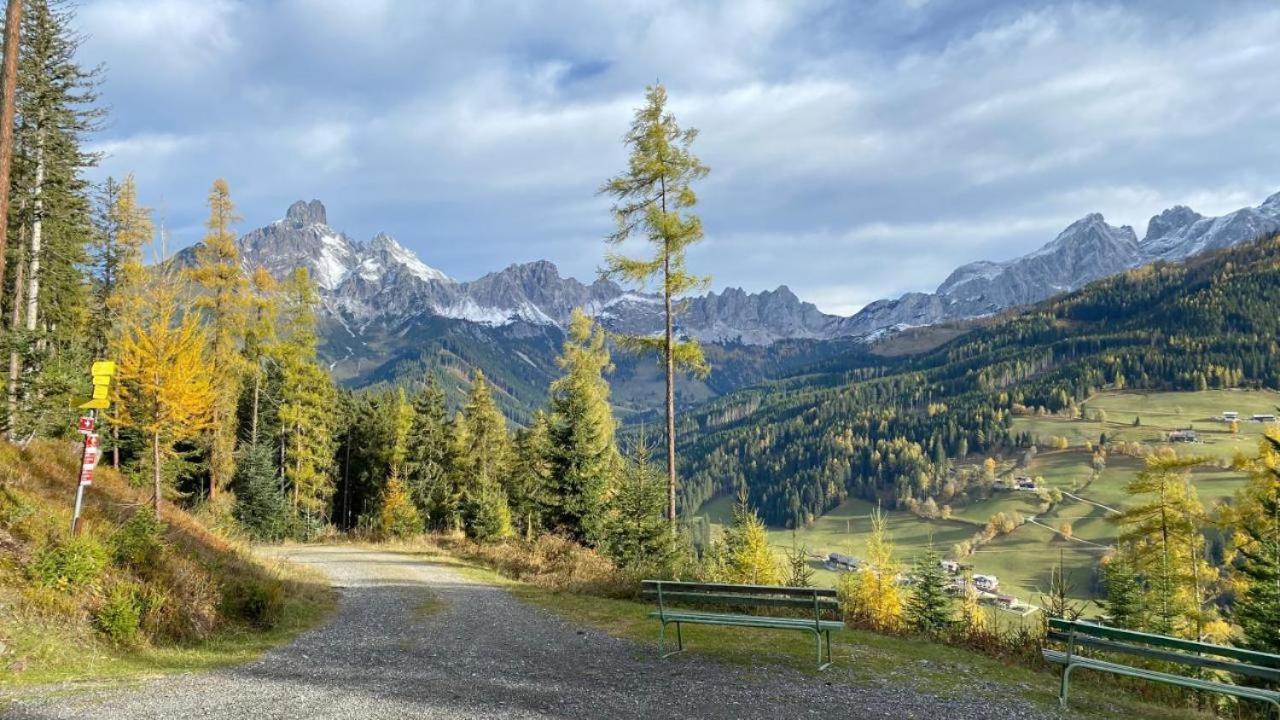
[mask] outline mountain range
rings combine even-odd
[[[645,335],[662,330],[661,297],[624,288],[606,278],[587,283],[563,276],[547,260],[516,264],[468,282],[452,279],[382,232],[362,243],[330,225],[323,203],[313,200],[292,203],[281,219],[242,235],[238,241],[246,269],[261,266],[280,278],[295,267],[307,267],[320,290],[321,353],[337,379],[354,386],[394,380],[430,365],[456,369],[460,385],[476,366],[494,376],[500,392],[508,393],[504,407],[517,418],[540,403],[555,371],[554,360],[572,309],[581,307],[611,331]],[[1280,230],[1280,197],[1278,193],[1256,206],[1209,218],[1181,205],[1152,217],[1141,240],[1130,226],[1110,226],[1100,214],[1085,215],[1037,251],[1005,262],[978,261],[956,268],[933,293],[912,292],[895,299],[872,302],[850,318],[827,314],[783,286],[756,294],[733,288],[688,299],[677,329],[708,344],[715,373],[708,382],[686,384],[681,402],[694,403],[837,354],[851,342],[867,340],[897,329],[986,316],[1080,288],[1090,282],[1153,261],[1178,261],[1205,251],[1232,246]],[[618,401],[639,411],[657,404],[658,384],[651,364],[623,358],[616,376]],[[177,261],[192,262],[192,249],[187,249]]]

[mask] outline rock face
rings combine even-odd
[[[933,293],[909,293],[895,300],[881,300],[868,305],[841,326],[859,336],[889,328],[932,324],[943,321],[979,317],[1017,306],[1031,304],[1125,270],[1155,261],[1177,262],[1203,252],[1224,248],[1280,231],[1280,194],[1272,195],[1258,207],[1241,209],[1220,217],[1207,218],[1184,206],[1175,206],[1151,218],[1145,235],[1140,242],[1132,228],[1110,226],[1100,214],[1090,214],[1070,225],[1052,241],[1033,253],[1004,262],[977,261],[957,268]]]

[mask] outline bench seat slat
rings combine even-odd
[[[654,611],[648,614],[650,618],[682,623],[745,626],[785,629],[818,629],[823,631],[843,629],[843,623],[839,621],[820,621],[816,623],[813,619],[772,617],[719,613],[707,613],[676,611]]]
[[[1239,697],[1274,703],[1280,700],[1280,692],[1270,691],[1264,689],[1225,684],[1196,678],[1191,678],[1074,655],[1069,655],[1063,651],[1045,649],[1041,652],[1046,661],[1062,665],[1070,664],[1079,667],[1146,680],[1166,683],[1194,689],[1232,695]]]
[[[1241,648],[1222,646],[1160,635],[1156,635],[1080,621],[1072,621],[1055,618],[1050,618],[1050,625],[1052,629],[1066,633],[1074,632],[1078,640],[1082,634],[1121,642],[1142,644],[1193,653],[1229,658],[1246,662],[1259,667],[1268,667],[1280,669],[1280,656]]]
[[[751,595],[731,593],[713,593],[670,591],[664,589],[662,595],[664,602],[679,603],[695,603],[721,605],[756,606],[790,607],[814,609],[815,605],[821,610],[839,610],[839,602],[833,598],[816,598],[799,598],[771,595]],[[644,590],[642,594],[647,599],[656,600],[658,595],[656,590]]]
[[[676,581],[643,580],[642,585],[643,590],[656,592],[660,585],[664,596],[669,592],[677,592],[684,591],[693,592],[732,593],[754,595],[776,595],[812,598],[817,597],[836,597],[836,590],[829,588],[801,588],[766,585],[743,585],[720,583],[699,583]]]
[[[1208,669],[1225,671],[1265,680],[1280,682],[1280,669],[1267,668],[1240,662],[1193,655],[1146,646],[1136,645],[1077,634],[1074,639],[1075,643],[1108,652],[1137,656]],[[1071,640],[1070,634],[1052,629],[1047,635],[1050,640],[1066,643]]]

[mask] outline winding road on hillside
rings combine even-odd
[[[985,682],[966,698],[942,698],[908,689],[895,682],[860,682],[841,669],[813,675],[776,665],[732,666],[692,653],[661,661],[651,645],[616,638],[523,603],[501,588],[469,579],[447,563],[407,554],[337,546],[290,547],[277,552],[322,570],[343,593],[340,606],[332,621],[249,664],[212,672],[162,678],[131,686],[70,692],[63,690],[7,708],[7,717],[35,720],[59,718],[128,719],[157,718],[263,720],[278,718],[334,719],[427,718],[798,718],[1046,718],[1056,716],[1008,695],[1008,688]]]

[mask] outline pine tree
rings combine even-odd
[[[606,523],[599,550],[620,568],[639,574],[644,573],[668,577],[674,575],[680,560],[681,550],[665,516],[666,491],[664,478],[651,461],[648,447],[642,436],[638,441],[635,450],[623,465],[616,492],[609,504]]]
[[[148,289],[148,303],[145,313],[124,329],[117,372],[121,402],[112,419],[121,426],[135,429],[147,439],[149,452],[147,460],[153,483],[153,501],[158,513],[164,481],[162,475],[165,459],[172,456],[175,443],[196,437],[211,424],[210,407],[214,399],[207,353],[207,339],[195,313],[179,313],[176,285],[171,279],[160,275]]]
[[[666,385],[665,412],[668,485],[668,518],[673,527],[676,521],[675,374],[686,369],[705,376],[709,369],[697,341],[675,337],[675,318],[681,309],[679,297],[708,283],[710,279],[690,274],[686,266],[686,249],[703,239],[701,220],[689,210],[697,203],[692,184],[710,172],[689,149],[698,132],[694,129],[681,129],[666,107],[667,89],[660,84],[646,88],[646,104],[638,110],[623,142],[632,149],[627,170],[606,182],[600,191],[616,199],[612,211],[618,228],[607,240],[616,247],[641,234],[655,249],[648,258],[633,258],[614,251],[607,256],[605,275],[644,287],[652,281],[660,285],[664,306],[664,332],[661,337],[637,336],[622,338],[624,346],[657,354],[665,369]]]
[[[236,501],[233,513],[236,519],[254,539],[268,541],[282,540],[290,535],[292,512],[280,486],[272,447],[265,445],[242,445],[233,483]]]
[[[299,268],[282,284],[283,300],[280,340],[271,349],[278,370],[276,395],[279,399],[278,414],[283,475],[289,488],[293,508],[313,524],[322,518],[334,488],[332,474],[335,444],[333,434],[337,401],[335,388],[329,375],[317,362],[314,308],[317,301],[315,288],[305,268]]]
[[[808,560],[808,549],[799,543],[793,530],[791,547],[786,552],[787,573],[783,584],[789,587],[799,587],[803,588],[812,587],[815,573]]]
[[[551,385],[550,437],[552,446],[553,505],[546,520],[549,526],[575,538],[595,544],[600,540],[601,529],[598,522],[611,493],[619,462],[615,439],[616,426],[609,401],[609,386],[603,375],[613,370],[603,330],[580,310],[575,309],[558,363],[565,374]]]
[[[917,560],[913,571],[914,583],[907,599],[905,614],[910,627],[919,632],[934,634],[944,631],[952,623],[954,612],[952,598],[949,592],[951,581],[941,564],[941,556],[930,542],[923,555]]]
[[[236,440],[236,410],[245,368],[241,349],[248,321],[247,284],[231,225],[238,220],[226,181],[218,178],[213,184],[208,195],[209,217],[206,223],[207,233],[195,252],[195,266],[186,271],[186,277],[197,290],[196,306],[202,310],[208,322],[216,398],[212,408],[212,423],[206,442],[210,477],[209,498],[213,499],[233,475]]]
[[[495,482],[486,482],[470,492],[467,496],[464,518],[468,532],[473,537],[480,540],[501,540],[514,535],[508,498],[502,487]]]
[[[782,579],[776,558],[768,542],[767,529],[755,511],[748,506],[744,494],[735,510],[733,524],[726,536],[726,551],[728,558],[728,572],[730,581],[736,583],[762,585],[778,585]]]
[[[407,437],[406,480],[413,498],[428,526],[441,531],[459,526],[461,496],[455,482],[453,440],[446,410],[444,394],[434,373],[428,372],[420,390],[415,396],[412,405],[413,423]]]

